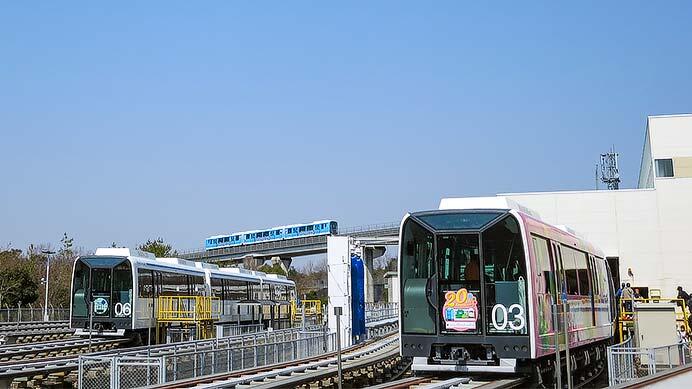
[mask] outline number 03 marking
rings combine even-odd
[[[493,308],[491,313],[492,323],[495,329],[500,330],[505,330],[508,325],[514,331],[522,330],[526,325],[526,320],[524,316],[524,307],[518,304],[513,304],[507,309],[503,304],[496,304]],[[500,325],[497,321],[497,312],[498,310],[502,311]],[[513,319],[509,321],[509,313],[513,314]],[[515,320],[519,320],[519,325],[515,324]]]

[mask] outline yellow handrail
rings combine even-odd
[[[219,298],[208,296],[159,296],[157,302],[157,309],[156,318],[158,322],[190,322],[213,321],[219,319],[220,311]]]
[[[629,324],[633,324],[634,320],[633,316],[634,314],[634,302],[643,302],[647,303],[654,302],[673,302],[682,308],[680,313],[676,308],[676,322],[682,325],[686,333],[690,335],[690,327],[688,321],[689,313],[687,309],[686,303],[683,299],[675,298],[663,298],[659,297],[649,298],[625,298],[619,297],[619,325],[620,339],[623,340],[624,331],[624,327]],[[625,310],[626,305],[629,305],[630,312]]]
[[[292,321],[294,322],[298,321],[296,317],[298,312],[302,315],[301,317],[311,316],[315,317],[317,322],[321,322],[322,314],[322,304],[320,300],[301,300],[300,306],[298,306],[295,300],[291,302],[292,308]]]

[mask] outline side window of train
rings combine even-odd
[[[570,295],[591,296],[591,286],[589,276],[589,270],[587,258],[587,254],[585,253],[563,245],[561,249],[562,253],[562,262],[567,282],[567,293]]]
[[[137,275],[138,273],[138,297],[143,298],[151,298],[153,295],[153,280],[151,272],[152,271],[139,269]]]
[[[579,294],[582,296],[590,296],[591,294],[588,265],[587,258],[587,254],[579,251],[574,250],[575,262],[577,266],[578,281],[579,287]]]
[[[599,278],[598,274],[599,270],[597,266],[597,262],[593,256],[589,256],[589,262],[591,279],[591,283],[593,295],[597,298],[600,297],[600,291]]]
[[[223,280],[218,278],[211,278],[212,296],[220,298],[218,299],[224,300],[223,285]]]
[[[542,292],[547,294],[554,295],[555,293],[555,283],[554,272],[551,265],[551,260],[549,252],[549,244],[547,240],[533,235],[532,240],[537,268],[537,275],[542,283]]]
[[[577,270],[577,266],[575,262],[574,254],[572,249],[566,246],[562,245],[561,250],[562,266],[566,281],[566,291],[568,295],[579,295],[579,288]]]

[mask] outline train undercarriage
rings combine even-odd
[[[419,357],[413,357],[412,369],[416,375],[457,376],[461,373],[473,376],[483,376],[496,375],[516,377],[522,376],[527,378],[526,382],[530,387],[553,388],[557,387],[556,360],[554,354],[534,360],[530,359],[494,358],[460,358],[455,360]],[[587,386],[601,377],[607,366],[606,353],[606,347],[612,344],[612,340],[607,340],[571,349],[569,355],[570,375],[575,388]],[[562,387],[567,387],[567,367],[566,352],[561,351],[561,370],[560,379]],[[457,356],[461,356],[457,350],[464,347],[454,347]],[[472,357],[470,353],[465,357]]]

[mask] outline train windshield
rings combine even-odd
[[[402,326],[405,333],[431,334],[440,333],[497,335],[512,334],[527,334],[527,289],[526,264],[521,232],[517,220],[511,215],[501,212],[483,212],[453,213],[446,212],[425,214],[408,219],[403,226],[401,251],[402,295]]]
[[[125,258],[101,257],[83,257],[76,261],[74,270],[72,303],[73,317],[88,317],[90,304],[92,308],[93,317],[130,317],[132,305],[132,278],[131,265]]]

